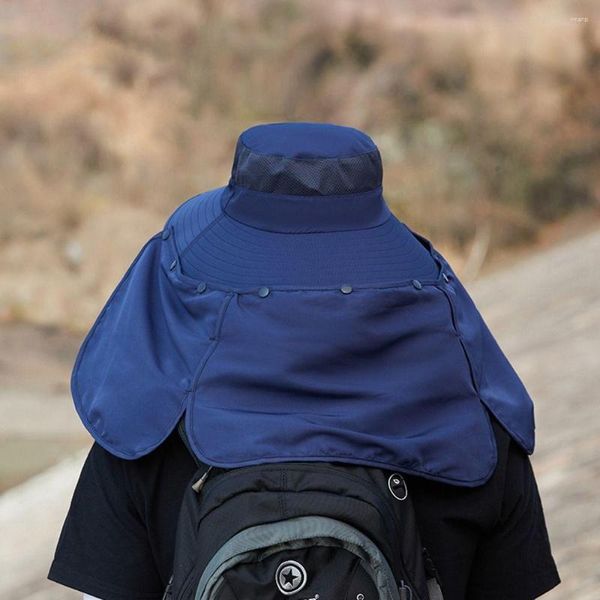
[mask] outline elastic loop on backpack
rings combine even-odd
[[[402,476],[398,473],[393,473],[388,479],[388,488],[393,497],[400,501],[404,501],[408,496],[408,490],[406,482]]]

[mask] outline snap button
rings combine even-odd
[[[300,563],[294,560],[287,560],[279,564],[277,568],[275,576],[275,580],[278,590],[286,596],[290,596],[298,592],[305,587],[308,579],[305,567]],[[319,595],[317,594],[312,600],[318,599]]]
[[[169,267],[170,270],[172,271],[176,268],[177,264],[177,259],[173,260]]]
[[[423,286],[421,282],[419,280],[415,279],[413,281],[412,279],[412,284],[416,289],[421,290]]]
[[[170,234],[170,229],[164,229],[162,232],[162,236],[161,236],[163,240],[165,240],[169,238]]]
[[[391,493],[397,500],[402,501],[406,499],[408,495],[408,491],[406,483],[404,479],[401,475],[397,473],[393,473],[388,480],[388,487]]]
[[[345,294],[348,294],[352,292],[353,290],[352,286],[349,285],[349,284],[345,284],[341,286],[340,291]]]
[[[259,297],[264,298],[268,296],[270,292],[270,290],[269,288],[265,286],[266,287],[261,287],[258,291],[258,293]]]
[[[444,280],[447,284],[449,282],[449,278],[447,274],[445,273],[444,272],[442,276]]]
[[[200,282],[197,286],[196,291],[198,293],[202,293],[206,290],[207,286],[208,285],[204,282]]]

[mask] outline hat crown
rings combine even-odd
[[[311,123],[275,123],[252,127],[241,134],[237,143],[228,194],[223,198],[223,211],[242,223],[271,231],[298,233],[360,229],[382,224],[391,215],[382,195],[382,169],[380,153],[370,137],[355,128],[329,124]]]
[[[379,189],[382,183],[382,171],[381,158],[377,147],[369,136],[354,128],[330,124],[293,122],[258,125],[247,129],[239,136],[232,171],[232,183],[254,191],[290,195],[320,195],[327,196],[359,193]]]

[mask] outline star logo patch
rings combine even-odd
[[[306,571],[300,563],[292,560],[282,562],[278,567],[275,576],[275,581],[279,591],[285,595],[291,595],[303,589],[307,582],[307,576]]]

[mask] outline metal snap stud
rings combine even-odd
[[[200,282],[197,286],[196,291],[198,293],[202,293],[206,290],[207,286],[208,285],[204,282]]]
[[[165,240],[169,238],[170,234],[170,229],[164,229],[161,236],[163,240]]]
[[[341,286],[340,291],[345,294],[348,294],[352,292],[353,290],[352,286],[348,284],[345,284]]]
[[[423,286],[421,282],[419,280],[415,279],[413,281],[412,279],[412,284],[416,289],[421,290]]]
[[[397,500],[402,501],[406,499],[408,495],[408,491],[406,483],[404,479],[401,475],[397,473],[393,473],[388,480],[388,487],[391,493]]]
[[[270,290],[269,288],[265,286],[266,287],[261,287],[258,291],[258,293],[259,297],[264,298],[268,296],[270,292]]]
[[[177,264],[177,259],[173,260],[169,267],[170,270],[172,271],[176,268]]]
[[[448,283],[450,279],[449,278],[447,274],[445,273],[444,272],[442,276],[445,282]]]

